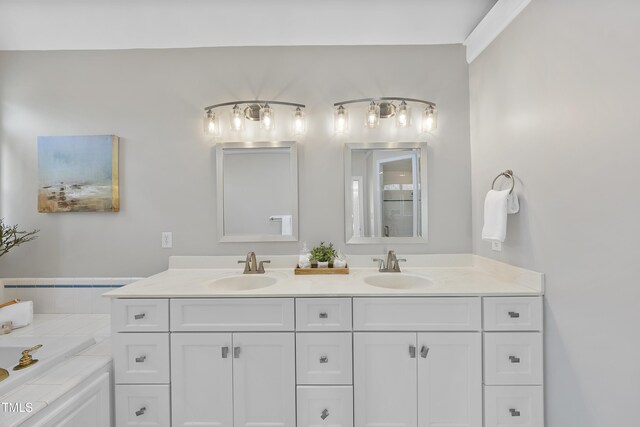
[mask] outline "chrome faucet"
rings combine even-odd
[[[264,260],[257,263],[255,251],[254,253],[253,251],[248,253],[245,260],[239,260],[238,263],[240,264],[244,264],[244,269],[243,274],[265,274],[264,264],[272,262],[269,260]]]
[[[378,262],[379,272],[397,272],[397,273],[401,272],[399,265],[399,262],[406,262],[406,259],[398,259],[396,256],[395,251],[389,249],[386,261],[380,258],[375,258],[372,260]]]

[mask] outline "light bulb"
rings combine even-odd
[[[348,111],[341,105],[335,110],[334,117],[334,129],[336,134],[346,134],[349,130],[349,118]]]
[[[243,130],[244,126],[244,120],[243,113],[241,109],[238,105],[235,105],[232,110],[231,115],[231,129],[238,132]]]
[[[429,132],[437,127],[437,115],[436,108],[430,104],[423,112],[422,116],[421,131],[425,133]]]
[[[409,126],[411,121],[411,112],[410,108],[405,101],[402,101],[398,108],[396,112],[396,126],[400,128],[404,128]]]
[[[269,131],[273,130],[274,126],[274,116],[273,111],[269,105],[265,104],[260,110],[260,127],[264,130]]]
[[[293,119],[292,123],[293,129],[293,134],[296,136],[303,136],[306,132],[306,125],[305,120],[304,113],[300,107],[297,107],[293,114]]]
[[[375,128],[378,126],[380,117],[380,108],[373,100],[367,109],[367,113],[365,119],[365,126],[371,128]]]
[[[217,137],[221,136],[221,130],[218,118],[216,114],[210,110],[205,113],[204,120],[204,130],[205,134],[210,136]]]

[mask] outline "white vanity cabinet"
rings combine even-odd
[[[268,298],[270,297],[224,298],[114,299],[113,304],[113,348],[116,385],[116,426],[288,427],[503,427],[516,426],[543,427],[542,297],[483,297],[479,296],[447,297],[373,297]]]

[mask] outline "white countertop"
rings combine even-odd
[[[172,257],[169,270],[103,294],[108,297],[117,298],[246,297],[302,297],[349,296],[526,296],[543,294],[543,275],[538,273],[472,255],[407,255],[407,263],[400,274],[424,277],[432,281],[429,286],[411,289],[393,289],[371,286],[364,281],[368,276],[381,275],[396,277],[397,273],[379,273],[376,268],[361,266],[371,264],[371,256],[348,256],[349,265],[355,266],[348,275],[295,275],[293,269],[285,265],[295,265],[295,256],[265,256],[257,259],[270,259],[276,268],[267,268],[267,272],[262,276],[277,279],[276,283],[267,287],[250,290],[224,290],[217,287],[215,281],[221,278],[242,275],[242,265],[231,268],[240,257]]]

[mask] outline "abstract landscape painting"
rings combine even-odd
[[[39,178],[38,211],[46,213],[61,212],[119,212],[118,144],[118,137],[111,135],[98,135],[96,136],[38,136],[38,162]]]

